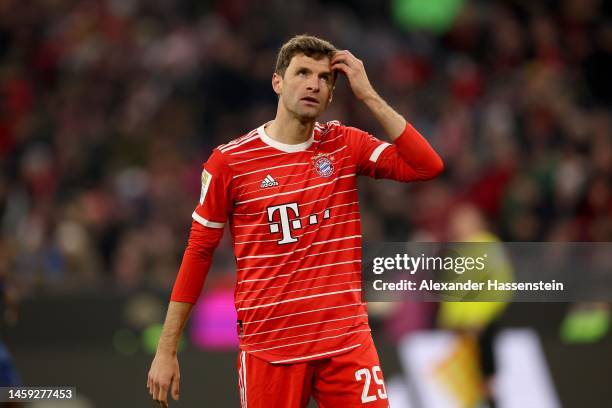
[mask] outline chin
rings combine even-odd
[[[316,119],[320,116],[320,112],[309,112],[297,111],[299,112],[294,112],[294,116],[301,122],[306,122],[311,121]]]
[[[297,115],[300,120],[314,120],[321,116],[322,112],[323,114],[323,109],[319,109],[315,110],[301,110],[297,112]]]
[[[320,112],[316,112],[318,113],[306,113],[299,115],[299,118],[303,120],[313,120],[317,119],[320,115]]]

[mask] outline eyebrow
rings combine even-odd
[[[303,70],[309,72],[313,72],[312,69],[309,68],[304,66],[297,66],[295,72],[298,72]],[[334,73],[332,70],[326,70],[328,71],[323,71],[319,73],[319,77],[320,76],[326,75],[331,77]]]

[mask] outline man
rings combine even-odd
[[[276,118],[247,134],[215,149],[203,168],[201,197],[194,213],[190,237],[173,291],[162,335],[148,377],[147,385],[154,400],[167,407],[167,390],[178,400],[179,388],[179,367],[176,353],[177,343],[192,306],[197,300],[214,251],[222,235],[225,222],[229,219],[237,264],[237,284],[235,295],[241,351],[238,358],[239,388],[242,407],[305,407],[311,395],[321,407],[388,407],[388,402],[378,358],[370,333],[366,306],[361,297],[361,239],[356,175],[407,181],[432,179],[443,170],[442,161],[421,135],[384,101],[371,86],[362,63],[348,51],[339,51],[331,44],[315,37],[302,35],[294,37],[281,47],[271,85],[279,97]],[[344,126],[335,121],[322,124],[315,122],[331,101],[337,72],[345,74],[355,96],[367,106],[394,143],[383,142],[358,129]]]

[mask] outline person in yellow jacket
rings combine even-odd
[[[465,402],[465,406],[470,406],[474,399],[485,400],[489,407],[495,407],[490,385],[495,373],[495,365],[493,353],[493,340],[497,330],[496,322],[506,308],[510,299],[509,295],[500,295],[491,291],[484,290],[477,292],[445,292],[446,301],[441,301],[436,322],[440,328],[452,330],[458,334],[457,350],[450,355],[457,360],[462,355],[465,369],[463,373],[472,373],[471,380],[466,383],[466,378],[453,383],[460,386],[451,386],[459,399]],[[512,266],[504,251],[503,244],[498,237],[488,230],[483,214],[474,206],[469,204],[462,204],[452,213],[449,224],[449,237],[457,244],[452,246],[453,252],[458,256],[471,257],[476,258],[486,252],[487,256],[484,271],[467,271],[460,275],[448,276],[456,282],[471,280],[477,282],[485,282],[490,279],[506,282],[514,280]],[[473,356],[472,361],[466,358],[466,354]],[[452,383],[446,375],[447,385]],[[471,391],[468,383],[472,384]]]

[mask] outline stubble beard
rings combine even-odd
[[[325,108],[321,109],[316,108],[314,109],[304,109],[299,106],[301,100],[298,100],[293,107],[289,107],[288,104],[284,104],[287,111],[298,120],[303,123],[310,122],[315,120],[320,117],[323,112]]]

